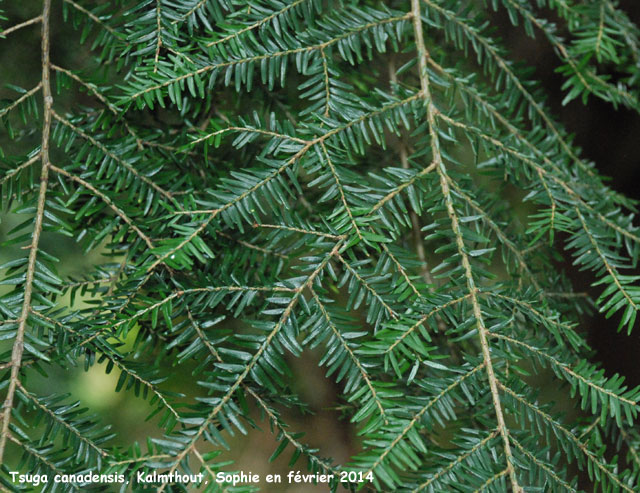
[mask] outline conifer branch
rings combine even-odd
[[[551,416],[532,404],[526,399],[518,394],[510,388],[504,385],[502,382],[498,381],[498,387],[507,394],[526,408],[531,410],[535,414],[539,416],[545,421],[553,425],[557,429],[561,431],[584,455],[597,469],[611,480],[619,488],[630,493],[634,491],[625,484],[608,468],[574,434],[551,417]]]
[[[97,24],[114,36],[114,37],[119,38],[118,32],[102,20],[89,10],[84,7],[73,0],[62,0],[66,3],[70,5],[77,10],[85,15]]]
[[[55,466],[52,462],[48,460],[46,456],[40,453],[32,447],[28,445],[22,441],[16,438],[13,434],[9,434],[8,439],[17,445],[44,464],[49,467],[49,469],[55,472],[60,473],[64,472]]]
[[[640,467],[640,455],[634,446],[630,439],[629,433],[623,428],[625,427],[620,427],[619,429],[622,439],[627,443],[628,449],[633,461],[636,465],[636,467]]]
[[[482,448],[500,433],[496,430],[478,442],[470,449],[459,456],[437,472],[426,481],[412,491],[412,493],[417,493],[426,490],[432,483],[448,473],[457,466],[473,455],[477,451]]]
[[[565,335],[568,334],[574,334],[575,332],[573,327],[567,323],[563,323],[538,310],[530,303],[504,294],[495,292],[480,292],[480,295],[504,300],[507,301],[515,306],[519,306],[525,308],[526,310],[545,322],[560,329],[563,331],[558,333]],[[577,339],[572,337],[571,342]]]
[[[456,84],[458,89],[462,91],[470,97],[486,111],[490,113],[492,120],[495,119],[516,138],[518,142],[524,145],[540,159],[551,168],[555,169],[560,174],[564,174],[548,156],[545,152],[542,151],[524,135],[524,132],[515,125],[498,110],[495,105],[485,99],[475,90],[465,84],[458,83],[453,75],[432,59],[430,57],[427,62],[432,66],[442,75]],[[572,153],[571,157],[577,163],[579,167],[589,175],[595,178],[595,174],[580,157]]]
[[[517,449],[527,457],[533,463],[538,467],[542,469],[567,491],[574,493],[577,491],[569,484],[556,474],[554,470],[546,464],[541,461],[534,455],[530,452],[522,445],[511,435],[510,439]]]
[[[63,169],[51,164],[50,169],[54,172],[62,175],[79,184],[91,192],[102,200],[133,230],[148,247],[151,251],[154,247],[154,246],[149,237],[146,235],[136,226],[134,221],[125,214],[122,210],[117,207],[111,199],[92,185],[78,176],[71,173]]]
[[[339,340],[341,346],[349,356],[350,359],[357,368],[372,396],[380,413],[380,415],[387,424],[388,422],[387,415],[381,400],[372,382],[371,378],[362,364],[333,322],[323,303],[314,290],[310,288],[312,296],[336,338]]]
[[[38,152],[29,159],[20,165],[8,172],[0,181],[0,185],[1,185],[10,180],[14,176],[19,173],[23,170],[28,168],[40,160],[41,160],[41,154],[42,153]]]
[[[171,201],[173,200],[173,194],[170,192],[165,190],[150,179],[142,174],[134,167],[123,159],[108,149],[108,148],[95,138],[88,134],[68,120],[58,114],[54,111],[52,111],[53,118],[70,129],[78,135],[89,142],[101,151],[107,156],[124,167],[139,179],[148,185],[167,199]]]
[[[273,340],[287,322],[303,291],[312,285],[314,280],[326,266],[330,259],[337,254],[343,243],[338,241],[329,253],[317,267],[295,291],[294,295],[278,321],[262,343],[258,350],[247,364],[245,369],[240,373],[216,406],[212,410],[202,424],[192,436],[187,445],[176,457],[173,466],[169,469],[169,474],[175,471],[178,466],[182,461],[193,449],[196,443],[205,431],[210,423],[229,401],[238,388],[241,386],[249,374],[258,362]],[[166,483],[158,489],[158,493],[164,491]]]
[[[452,383],[431,399],[417,412],[401,431],[390,443],[385,450],[376,460],[367,471],[367,473],[372,472],[379,466],[392,451],[407,435],[416,425],[425,414],[430,409],[441,399],[450,392],[483,368],[485,365],[481,363],[454,380]]]
[[[347,238],[343,235],[336,235],[318,231],[308,230],[301,228],[288,226],[284,225],[268,224],[264,224],[254,224],[253,227],[258,228],[265,228],[278,229],[296,232],[304,234],[319,236],[337,240]]]
[[[640,236],[622,227],[609,219],[590,205],[564,180],[537,164],[535,161],[506,145],[500,141],[483,133],[477,129],[455,120],[439,112],[438,117],[449,124],[463,129],[474,134],[498,148],[513,156],[533,168],[539,176],[543,176],[556,183],[569,195],[578,202],[581,207],[595,214],[599,220],[615,231],[639,244],[640,242]]]
[[[203,6],[205,5],[208,0],[199,0],[197,4],[183,15],[180,19],[176,20],[175,23],[182,21],[189,18],[190,17],[199,9]]]
[[[286,428],[281,420],[267,404],[264,399],[247,384],[243,382],[242,386],[245,392],[252,396],[272,422],[280,431],[287,441],[293,445],[299,452],[305,454],[313,461],[319,464],[326,471],[332,472],[337,475],[337,471],[329,464],[313,455],[307,453],[306,447],[297,440]],[[194,319],[190,311],[187,310],[188,317],[197,334],[213,357],[220,363],[224,362],[219,353],[208,340],[202,330]],[[194,455],[199,456],[198,450],[194,447]],[[313,297],[317,295],[312,291]],[[215,476],[212,473],[212,478]],[[201,462],[204,463],[200,457]]]
[[[500,472],[491,477],[481,486],[472,493],[480,493],[486,490],[490,485],[509,473],[509,468],[505,468]]]
[[[363,241],[363,238],[359,228],[356,222],[350,207],[346,199],[344,191],[335,167],[332,162],[328,152],[325,145],[324,141],[320,141],[320,145],[327,164],[330,170],[339,192],[342,204],[346,211],[349,217],[351,223],[358,237]]]
[[[569,366],[543,351],[528,344],[508,336],[489,331],[489,336],[495,338],[504,340],[510,343],[527,349],[529,352],[538,356],[542,359],[545,359],[566,374],[588,386],[593,388],[599,392],[608,396],[608,397],[619,401],[634,408],[638,407],[637,401],[629,399],[592,382],[583,376],[571,369]]]
[[[154,73],[157,73],[160,51],[163,45],[162,36],[162,23],[161,0],[155,0],[156,5],[155,9],[156,25],[156,43],[154,61]]]
[[[40,81],[35,87],[30,90],[26,92],[12,103],[4,108],[0,109],[0,117],[1,117],[10,112],[24,101],[39,91],[42,87],[42,81]]]
[[[23,395],[31,401],[35,406],[41,410],[60,426],[66,429],[93,450],[100,456],[104,458],[108,457],[109,453],[101,448],[92,441],[85,437],[84,434],[73,425],[69,423],[56,413],[43,404],[34,396],[25,389],[21,382],[18,381],[17,386]]]
[[[596,97],[615,106],[638,108],[640,30],[614,0],[578,3],[565,0],[499,0],[492,6],[470,0],[335,1],[313,0],[150,0],[140,3],[41,0],[42,13],[24,23],[8,8],[0,17],[9,26],[0,37],[41,23],[40,50],[24,35],[24,72],[30,53],[41,52],[40,71],[24,88],[9,79],[0,115],[7,137],[0,139],[0,206],[10,214],[0,238],[0,340],[7,342],[1,367],[0,458],[22,474],[202,473],[210,484],[174,485],[207,489],[230,464],[222,449],[235,448],[249,427],[275,435],[274,459],[289,450],[292,469],[301,458],[311,472],[336,476],[325,485],[335,490],[341,476],[363,478],[347,486],[371,491],[510,490],[638,490],[640,463],[637,452],[640,390],[598,364],[578,323],[595,309],[632,330],[640,303],[640,278],[634,271],[640,251],[635,201],[614,190],[547,107],[544,88],[498,39],[505,29],[492,10],[503,9],[511,21],[510,34],[526,36],[556,51],[565,99]],[[84,413],[82,395],[43,394],[37,381],[81,369],[115,374],[124,397],[148,400],[150,425],[160,427],[146,447],[116,438],[121,430]],[[290,411],[314,408],[296,388],[310,384],[292,360],[319,351],[318,363],[337,391],[335,406],[363,445],[340,465],[303,441]],[[570,255],[576,267],[590,271],[604,292],[593,300],[556,262]],[[184,385],[181,393],[168,391],[166,367],[189,376],[203,391]],[[539,386],[566,390],[558,407],[540,400]],[[83,261],[62,252],[68,240],[77,243]],[[52,102],[50,74],[58,74],[56,106]],[[6,467],[0,482],[11,489]],[[221,492],[252,486],[228,484]],[[57,53],[59,64],[50,63],[49,51]],[[69,46],[57,51],[55,37]]]
[[[376,212],[389,201],[405,189],[410,186],[414,183],[419,179],[430,173],[436,169],[437,165],[434,160],[431,164],[422,170],[415,174],[412,178],[398,186],[386,195],[375,204],[371,210],[371,214]]]
[[[494,232],[502,244],[506,246],[514,255],[517,261],[520,270],[526,273],[529,280],[538,291],[542,289],[534,274],[531,271],[524,257],[524,253],[518,249],[505,232],[492,220],[490,214],[481,208],[473,198],[466,194],[458,184],[447,176],[447,180],[451,188],[455,190],[457,195],[464,199],[468,205],[482,216],[482,219]]]
[[[632,32],[629,28],[629,24],[628,20],[624,19],[620,12],[609,2],[604,2],[607,8],[612,14],[618,26],[622,33],[629,48],[633,58],[636,63],[640,60],[640,46],[638,45],[637,38],[634,39]]]
[[[127,367],[125,361],[108,357],[109,360],[119,369],[124,373],[143,385],[148,388],[169,412],[179,421],[180,419],[180,415],[157,387],[156,385],[143,377],[133,370]]]
[[[434,105],[431,93],[427,65],[427,53],[423,36],[420,0],[412,0],[412,11],[415,41],[418,54],[418,66],[422,91],[425,102],[434,163],[440,178],[440,184],[447,211],[455,237],[458,251],[464,270],[481,347],[483,360],[489,383],[491,394],[499,431],[503,439],[507,467],[505,471],[509,476],[514,493],[518,493],[522,491],[518,483],[514,467],[507,426],[504,419],[503,408],[498,391],[487,335],[487,331],[477,295],[478,290],[475,283],[471,267],[459,226],[459,221],[453,204],[446,170],[441,153],[436,118],[438,111]]]
[[[376,290],[370,283],[359,274],[357,270],[338,253],[336,255],[339,260],[343,264],[353,277],[357,279],[370,294],[377,299],[379,303],[383,306],[391,318],[397,319],[398,317],[397,313],[393,309]]]
[[[225,43],[231,40],[237,39],[242,35],[253,30],[258,29],[274,20],[276,18],[293,9],[304,2],[309,0],[294,0],[294,1],[275,12],[263,18],[258,21],[235,32],[217,40],[207,43],[206,46],[210,47]],[[183,16],[188,17],[202,5],[205,0],[202,1],[192,9]]]
[[[329,71],[327,57],[326,53],[324,49],[320,50],[322,61],[324,78],[325,90],[325,107],[324,116],[329,118],[330,110],[331,92],[330,88],[330,84]]]
[[[287,441],[293,445],[299,452],[308,456],[311,461],[319,465],[324,471],[332,473],[337,477],[338,475],[338,470],[325,461],[307,452],[307,448],[290,433],[285,427],[283,423],[273,411],[269,407],[265,401],[254,391],[249,387],[247,387],[247,392],[255,399],[258,404]]]
[[[254,287],[246,286],[218,286],[214,287],[206,287],[181,290],[176,291],[155,304],[139,310],[125,319],[119,321],[107,328],[113,330],[117,330],[122,326],[140,318],[148,313],[153,311],[169,303],[173,300],[190,294],[208,292],[244,292],[248,291],[281,292],[291,292],[295,293],[298,291],[290,288],[275,286],[271,287],[263,286]],[[94,340],[103,333],[105,329],[102,330],[83,340],[80,344],[80,346],[86,345]]]
[[[527,9],[513,0],[507,0],[513,7],[521,12],[523,16],[544,33],[554,47],[561,56],[569,65],[585,88],[591,92],[596,93],[595,89],[592,85],[584,76],[578,62],[574,57],[570,55],[569,49],[562,43],[561,39],[552,32],[548,25],[542,23]],[[640,109],[640,104],[634,96],[627,90],[607,82],[590,69],[587,73],[592,81],[599,85],[607,87],[608,90],[620,96],[627,105],[639,111]],[[600,15],[596,39],[595,50],[596,58],[600,59],[600,53],[604,28],[604,12],[605,2],[603,1],[600,6]],[[573,153],[570,153],[576,162],[580,162]]]
[[[412,228],[413,239],[417,255],[422,264],[421,272],[424,279],[430,285],[435,286],[434,280],[428,268],[424,244],[422,239],[420,222],[416,211],[412,209],[410,216]],[[409,169],[408,151],[404,142],[401,142],[399,151],[401,164],[403,169]],[[433,167],[435,170],[435,163],[432,162],[432,164],[416,175],[416,179],[421,174],[426,175],[431,171],[426,171]]]
[[[109,461],[109,465],[116,466],[130,464],[140,462],[154,460],[160,460],[167,459],[171,457],[167,454],[158,454],[154,455],[117,461]]]
[[[389,257],[392,261],[396,267],[398,271],[404,279],[411,289],[416,296],[422,296],[407,272],[400,262],[393,254],[387,245],[383,243],[381,246],[384,251]],[[425,268],[423,268],[423,272],[429,273],[425,266]],[[423,259],[419,256],[420,260],[425,263]]]
[[[141,97],[145,94],[164,88],[172,84],[200,75],[216,70],[232,67],[242,64],[261,62],[263,60],[286,57],[304,53],[319,52],[356,33],[389,23],[399,22],[408,19],[408,15],[393,17],[370,23],[361,26],[356,29],[325,42],[310,46],[286,50],[225,62],[206,65],[173,78],[169,78],[165,81],[148,87],[131,95],[129,99],[135,100]]]
[[[99,91],[94,84],[87,82],[71,71],[51,63],[51,69],[57,72],[65,74],[68,77],[72,79],[85,88],[94,96],[115,116],[119,118],[121,114],[120,110],[103,95]],[[148,145],[153,145],[150,143],[144,142],[124,119],[121,120],[126,130],[136,141],[139,150],[143,150],[143,144]]]
[[[428,313],[424,315],[413,325],[408,329],[389,346],[384,352],[386,354],[390,353],[419,327],[425,323],[429,319],[434,316],[437,316],[440,312],[445,310],[470,298],[472,294],[468,293],[466,295],[449,301],[433,309]]]
[[[620,279],[620,275],[617,270],[609,261],[602,251],[596,239],[586,223],[584,217],[577,207],[575,211],[586,234],[593,247],[609,275],[630,306],[636,311],[638,311],[639,307],[636,303],[633,298],[621,283]]]
[[[230,239],[248,248],[262,253],[268,255],[273,255],[285,259],[289,258],[287,255],[268,249],[260,247],[251,243],[247,242],[243,240],[240,240],[228,234],[223,232],[219,232],[218,234],[223,237]]]
[[[222,135],[228,132],[238,132],[255,133],[285,140],[288,140],[302,144],[308,144],[309,141],[295,137],[267,130],[248,127],[231,126],[226,128],[212,132],[197,139],[191,142],[189,146],[193,146],[199,143],[207,141],[218,135]]]
[[[439,12],[445,17],[458,26],[471,38],[479,45],[483,47],[518,90],[542,120],[558,141],[566,153],[585,171],[592,174],[592,171],[582,165],[582,161],[577,157],[552,120],[544,110],[541,105],[536,99],[524,86],[517,75],[513,71],[508,63],[504,58],[500,56],[494,45],[468,25],[462,22],[451,12],[443,8],[430,0],[422,0],[431,8]]]

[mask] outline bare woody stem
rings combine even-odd
[[[0,463],[2,463],[7,440],[9,433],[9,427],[16,389],[19,385],[20,371],[24,348],[24,337],[31,305],[36,267],[36,261],[43,222],[50,165],[49,158],[49,143],[52,115],[52,107],[53,101],[50,84],[50,59],[49,55],[50,43],[50,32],[49,27],[51,0],[43,0],[41,42],[42,79],[43,101],[43,120],[40,156],[42,164],[40,183],[35,219],[25,281],[23,302],[18,328],[12,350],[11,361],[11,374],[6,397],[3,407],[0,440]]]
[[[5,30],[0,32],[0,36],[6,36],[20,29],[39,22],[42,20],[42,16],[38,16],[33,18],[13,26]]]
[[[465,250],[464,242],[457,215],[454,207],[445,166],[442,157],[437,127],[436,116],[438,112],[433,102],[430,87],[427,65],[428,54],[425,46],[421,16],[420,0],[412,0],[412,17],[416,47],[418,56],[418,66],[422,92],[425,104],[434,162],[440,178],[440,184],[446,207],[451,223],[466,279],[477,327],[484,365],[487,375],[498,426],[498,430],[503,440],[506,459],[506,467],[505,472],[509,475],[513,492],[518,493],[523,491],[518,482],[512,462],[512,453],[498,388],[498,383],[494,371],[489,347],[487,331],[477,295],[478,291],[473,278],[473,274],[469,258]]]

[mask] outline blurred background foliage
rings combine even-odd
[[[609,104],[592,97],[586,106],[577,99],[563,106],[562,76],[555,71],[559,62],[548,43],[540,36],[533,40],[511,24],[505,12],[493,14],[492,23],[515,59],[535,68],[534,77],[543,85],[552,112],[575,137],[574,143],[582,148],[584,157],[596,162],[600,172],[611,177],[611,187],[633,198],[640,199],[640,114],[622,108],[615,109]],[[331,457],[338,463],[348,460],[359,448],[355,429],[341,417],[338,386],[318,366],[319,355],[307,352],[301,359],[288,358],[296,379],[293,386],[308,408],[306,412],[287,411],[286,418],[294,430],[305,430],[304,442],[319,449],[322,456]],[[146,401],[135,397],[133,392],[113,392],[118,380],[116,372],[105,373],[105,364],[97,364],[88,369],[78,368],[74,371],[51,370],[48,375],[30,383],[30,387],[38,393],[68,392],[82,398],[83,404],[113,426],[118,436],[115,443],[126,446],[135,440],[142,442],[158,431],[157,425],[145,420],[151,409]],[[597,310],[583,317],[581,330],[587,332],[599,359],[610,374],[619,373],[625,376],[630,388],[640,384],[640,367],[636,364],[640,350],[640,334],[637,330],[629,336],[616,332],[616,318],[606,320]],[[33,87],[40,79],[40,34],[38,24],[15,33],[0,42],[0,101],[16,95],[8,82],[23,87]],[[285,453],[269,464],[268,459],[278,446],[275,436],[250,430],[248,437],[237,436],[229,442],[233,450],[229,457],[235,462],[233,469],[265,475],[279,473],[285,476],[290,467]],[[69,22],[63,21],[61,8],[55,8],[51,23],[53,43],[51,56],[53,63],[70,68],[96,66],[87,50],[75,49],[84,35]],[[98,252],[86,256],[75,239],[51,235],[44,232],[42,240],[44,248],[61,259],[58,272],[63,276],[80,279],[91,270],[91,266],[105,261]],[[0,22],[1,29],[38,15],[41,7],[39,0],[1,2],[8,21]],[[189,366],[176,366],[164,388],[178,392],[190,386],[195,390],[197,386],[191,381]],[[90,103],[92,98],[82,91],[62,91],[55,100],[58,105],[69,108]],[[600,289],[591,287],[592,278],[570,269],[568,258],[566,266],[559,262],[558,268],[570,270],[575,291],[589,292],[596,298]],[[8,213],[4,203],[0,213],[0,244],[24,217]],[[568,413],[576,413],[565,391],[547,390],[547,399],[557,402],[557,407]],[[323,486],[275,485],[270,489],[263,484],[262,491],[299,492],[325,491]],[[636,24],[640,24],[640,1],[622,0],[619,4]],[[0,148],[11,154],[15,146],[9,135],[7,126],[0,124]],[[366,77],[387,78],[387,66],[373,62]],[[0,264],[22,255],[10,247],[0,247]],[[254,409],[256,424],[262,428],[269,426]],[[91,301],[80,293],[75,301],[78,307]],[[41,136],[35,128],[30,138],[34,148]],[[528,213],[527,206],[518,201],[523,216]],[[135,344],[136,331],[129,334],[129,344]],[[0,295],[9,291],[11,286],[0,286]],[[10,343],[0,341],[0,350],[5,351]],[[442,446],[446,446],[447,436],[444,432]],[[551,11],[544,13],[553,19]]]

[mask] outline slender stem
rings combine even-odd
[[[50,462],[46,457],[40,453],[35,449],[17,439],[17,438],[10,434],[9,433],[8,439],[25,450],[26,452],[35,457],[41,462],[47,465],[51,470],[60,473],[64,472],[56,467],[54,463]],[[3,489],[2,491],[7,491]]]
[[[370,214],[374,213],[383,206],[383,205],[412,184],[420,178],[432,172],[436,166],[434,161],[431,164],[416,174],[408,180],[395,188],[375,204],[371,209]]]
[[[435,283],[427,264],[426,255],[421,233],[421,228],[419,218],[416,211],[412,208],[410,212],[410,217],[412,225],[412,234],[417,255],[421,263],[421,273],[424,280],[430,285],[435,286]],[[403,169],[409,169],[408,152],[406,144],[401,141],[399,150],[401,163]]]
[[[528,450],[515,439],[516,438],[511,437],[511,439],[518,450],[522,453],[532,462],[539,468],[543,470],[559,484],[566,490],[575,493],[576,491],[572,486],[565,481],[551,468]],[[600,420],[598,419],[596,423]]]
[[[153,275],[154,269],[201,234],[218,215],[241,201],[283,173],[290,167],[302,159],[312,147],[360,123],[410,103],[422,97],[422,91],[402,100],[391,103],[379,109],[366,114],[340,127],[335,128],[316,138],[307,142],[302,148],[279,168],[275,169],[272,173],[246,191],[229,201],[219,208],[205,211],[209,215],[190,235],[155,261],[148,267],[146,276],[138,283],[137,290],[141,289]],[[132,297],[130,296],[118,311],[121,312],[130,304]],[[433,170],[432,165],[418,174],[415,179],[423,173]],[[62,118],[61,122],[67,125],[72,125]],[[97,141],[95,145],[102,145]],[[409,17],[405,15],[403,19]]]
[[[500,140],[484,133],[479,129],[449,117],[439,112],[436,116],[450,125],[455,126],[476,135],[483,140],[489,142],[498,149],[515,157],[552,181],[556,183],[582,207],[590,211],[609,227],[637,243],[640,243],[640,237],[627,229],[620,226],[598,211],[575,190],[575,184],[563,180],[550,171],[544,168],[535,160],[505,144]],[[544,156],[542,160],[548,163],[553,171],[563,172]],[[527,253],[531,250],[526,250],[522,253]]]
[[[416,47],[418,54],[418,66],[422,92],[426,109],[433,156],[437,171],[440,176],[440,184],[464,271],[478,332],[484,364],[488,379],[499,431],[503,440],[506,459],[506,471],[509,475],[514,493],[519,493],[523,491],[518,482],[512,462],[513,458],[495,374],[488,342],[487,331],[477,295],[478,291],[474,281],[470,261],[465,249],[464,242],[458,219],[453,203],[446,170],[442,157],[437,129],[436,116],[438,112],[434,104],[430,90],[430,84],[427,66],[428,53],[425,46],[421,16],[420,0],[412,0],[412,17]]]
[[[347,237],[344,235],[337,235],[316,231],[299,228],[284,225],[257,223],[252,226],[255,228],[265,228],[286,230],[296,232],[303,234],[313,235],[318,236],[324,237],[336,240],[340,239],[344,239]]]
[[[157,36],[155,53],[154,62],[154,73],[158,72],[157,71],[159,59],[161,48],[163,45],[162,37],[161,8],[161,0],[156,0],[156,22]]]
[[[472,295],[469,293],[465,295],[447,302],[433,309],[428,313],[424,315],[412,326],[408,329],[391,344],[384,352],[385,355],[391,353],[402,341],[431,317],[438,314],[442,311],[465,300]]]
[[[124,167],[137,177],[166,198],[174,204],[172,193],[162,188],[149,178],[136,169],[135,167],[105,146],[99,140],[88,134],[68,120],[55,112],[56,111],[52,111],[52,115],[57,121],[66,126],[100,150],[107,156]]]
[[[321,459],[307,452],[305,447],[298,441],[294,437],[282,424],[277,415],[269,408],[264,400],[249,386],[243,382],[241,386],[246,392],[252,396],[272,421],[273,424],[279,429],[282,436],[300,452],[308,456],[310,460],[317,463],[327,471],[336,473],[337,470]],[[220,363],[224,362],[219,353],[209,341],[193,317],[189,309],[187,307],[187,314],[192,326],[200,339],[208,349],[211,355]],[[202,461],[200,455],[196,447],[193,447],[193,453]],[[313,290],[312,295],[317,296]],[[212,473],[212,478],[215,476]]]
[[[606,475],[616,486],[615,491],[619,491],[623,490],[629,493],[633,493],[633,490],[626,484],[622,482],[605,461],[605,459],[600,457],[590,450],[587,445],[580,440],[571,430],[563,426],[559,423],[549,414],[543,411],[509,387],[498,381],[498,385],[503,392],[525,407],[532,413],[537,415],[543,420],[559,430],[572,442],[580,449],[585,456],[593,465],[588,467],[591,469],[595,467],[599,469],[600,473]]]
[[[636,465],[636,469],[640,464],[640,456],[638,450],[634,447],[631,441],[631,437],[632,438],[629,434],[624,428],[620,427],[619,430],[622,438],[626,443],[629,453]]]
[[[64,74],[68,77],[72,79],[85,88],[95,97],[119,120],[122,115],[120,109],[115,106],[101,93],[97,89],[95,85],[84,80],[74,73],[62,67],[52,64],[51,65],[51,69]],[[142,151],[145,145],[150,146],[154,144],[143,141],[129,125],[125,119],[121,118],[123,125],[127,131],[136,141],[138,149]]]
[[[324,49],[320,50],[323,67],[324,80],[325,90],[325,107],[324,116],[329,118],[330,110],[330,104],[331,98],[330,83],[328,63],[326,54]]]
[[[0,33],[0,37],[6,36],[22,28],[42,21],[42,15],[38,16],[8,28]]]
[[[494,431],[486,437],[478,442],[472,448],[458,456],[455,460],[443,467],[426,481],[412,491],[412,493],[417,493],[424,490],[435,481],[449,472],[469,457],[473,455],[475,452],[483,447],[494,438],[498,435],[498,431]]]
[[[299,54],[322,50],[339,42],[359,32],[362,32],[383,25],[407,20],[411,15],[407,15],[382,19],[363,25],[320,44],[292,49],[279,51],[272,53],[263,54],[251,57],[237,59],[220,63],[210,64],[172,78],[167,79],[163,82],[144,88],[130,96],[131,101],[137,99],[147,93],[161,89],[177,82],[215,70],[252,62],[257,63],[266,60],[281,57],[288,57]]]
[[[51,163],[50,168],[53,172],[63,175],[79,184],[91,192],[105,202],[127,225],[133,229],[136,233],[145,243],[149,249],[153,249],[154,246],[149,237],[142,232],[135,224],[133,220],[126,215],[113,201],[112,199],[100,191],[95,187],[78,176],[71,173],[52,164]]]
[[[97,24],[101,25],[102,27],[113,35],[119,38],[118,33],[116,30],[107,24],[94,14],[93,13],[77,3],[73,0],[62,0],[72,6],[76,9],[84,14]],[[129,45],[129,42],[125,42],[126,45]]]
[[[200,0],[197,4],[181,17],[181,18],[174,21],[171,23],[176,23],[184,20],[191,16],[191,15],[204,5],[207,1],[208,0]]]
[[[130,322],[168,303],[174,299],[179,298],[192,293],[211,292],[218,292],[225,291],[229,292],[252,291],[261,291],[290,292],[297,293],[297,289],[292,289],[279,286],[260,286],[256,287],[240,286],[220,286],[216,287],[202,287],[176,291],[162,300],[154,304],[139,310],[135,313],[117,322],[111,326],[105,326],[105,329],[97,331],[92,335],[84,339],[79,345],[84,346],[104,333],[107,328],[113,331],[117,329],[121,326]]]
[[[289,256],[285,254],[280,253],[274,250],[263,248],[249,242],[236,238],[228,233],[222,232],[217,232],[220,236],[231,240],[250,249],[260,252],[266,255],[273,255],[277,257],[285,259],[289,258]]]
[[[325,145],[324,141],[321,141],[320,144],[327,163],[329,167],[337,187],[340,195],[341,201],[358,236],[362,241],[363,238],[346,198],[345,193],[336,169],[332,161]]]
[[[210,42],[205,46],[209,47],[226,42],[232,39],[237,38],[241,35],[257,28],[267,23],[307,0],[295,0],[295,1],[270,15],[258,21],[235,32],[217,40]],[[203,2],[201,2],[185,15],[181,20],[193,13]]]
[[[295,291],[294,295],[276,324],[247,365],[243,372],[237,377],[235,381],[213,409],[205,421],[191,437],[191,441],[176,457],[174,464],[169,471],[169,474],[173,473],[182,462],[187,455],[193,450],[197,442],[209,425],[211,421],[224,407],[232,397],[235,392],[244,382],[271,343],[289,319],[303,291],[312,285],[315,279],[326,266],[329,261],[337,254],[343,245],[343,240],[336,243],[332,249],[318,266]],[[166,482],[156,492],[162,493],[166,486]]]
[[[383,452],[369,468],[365,473],[365,477],[369,473],[374,471],[385,459],[392,451],[420,421],[425,414],[430,409],[446,395],[454,389],[461,385],[465,381],[474,375],[484,367],[484,362],[480,364],[458,377],[444,389],[434,396],[420,409],[386,448]]]
[[[595,389],[598,393],[607,395],[610,400],[615,399],[629,406],[637,407],[637,401],[626,398],[622,392],[618,394],[600,385],[596,384],[589,379],[578,373],[574,370],[566,363],[561,361],[549,354],[545,350],[534,347],[526,343],[505,335],[493,332],[489,332],[490,337],[501,339],[511,344],[523,347],[531,353],[536,355],[541,359],[545,359],[568,375],[580,382],[581,384]],[[572,383],[570,379],[567,380]]]
[[[575,211],[585,232],[608,273],[617,288],[627,301],[628,304],[634,308],[634,310],[638,311],[640,307],[635,302],[633,298],[621,283],[620,280],[620,275],[617,270],[609,261],[601,249],[596,240],[594,235],[589,228],[583,216],[578,208],[576,206]]]
[[[42,167],[35,219],[27,267],[21,315],[11,355],[11,372],[9,384],[5,401],[3,405],[0,441],[0,463],[2,463],[7,440],[16,389],[19,385],[20,371],[24,348],[24,339],[33,291],[36,266],[36,261],[43,222],[49,174],[49,141],[52,117],[52,108],[53,100],[50,84],[50,74],[49,39],[50,35],[49,24],[51,0],[43,0],[41,40],[41,55],[43,102],[43,121],[40,156],[42,163]]]
[[[388,424],[388,417],[381,400],[373,384],[372,379],[366,369],[336,326],[326,308],[314,289],[310,287],[311,293],[328,325],[353,363],[359,371],[375,402],[381,416],[386,424]]]
[[[484,484],[474,491],[473,493],[479,493],[483,492],[493,483],[498,480],[502,477],[509,473],[509,468],[507,467],[487,480]]]
[[[72,423],[68,423],[62,416],[45,405],[35,396],[28,392],[28,390],[18,381],[18,386],[23,395],[31,401],[37,407],[43,412],[47,414],[56,424],[66,429],[70,433],[76,436],[80,440],[102,457],[108,457],[109,454],[95,443],[89,439],[79,430],[77,426]]]
[[[292,141],[303,144],[307,144],[308,140],[301,139],[296,137],[278,133],[273,131],[256,128],[235,126],[229,126],[229,127],[212,132],[197,139],[192,141],[189,145],[189,148],[199,143],[210,139],[218,135],[221,135],[228,132],[242,132],[255,133]]]
[[[351,274],[356,279],[357,279],[370,294],[377,299],[386,310],[390,317],[397,320],[398,316],[391,306],[387,303],[384,299],[371,285],[368,281],[359,274],[357,270],[346,261],[343,256],[338,253],[335,255]]]
[[[40,151],[34,155],[28,160],[10,171],[0,180],[0,185],[4,184],[7,181],[24,169],[28,168],[36,162],[41,159]]]
[[[0,110],[0,116],[3,116],[11,111],[25,100],[39,91],[42,86],[42,82],[39,82],[36,86],[21,96],[8,106]]]

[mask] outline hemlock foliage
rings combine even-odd
[[[234,471],[225,454],[230,437],[258,425],[272,430],[280,444],[273,455],[290,454],[298,469],[372,472],[375,479],[363,488],[390,491],[638,491],[640,468],[637,419],[640,390],[626,387],[621,376],[605,376],[577,323],[591,302],[575,293],[558,265],[562,255],[589,272],[602,291],[594,306],[629,332],[634,328],[640,297],[639,277],[633,274],[640,248],[640,229],[632,223],[635,204],[609,188],[552,115],[529,69],[511,60],[490,22],[494,10],[505,10],[514,25],[553,44],[568,100],[597,98],[638,111],[639,32],[614,0],[370,1],[342,0],[171,0],[125,1],[43,0],[41,15],[29,21],[3,19],[2,38],[21,28],[42,30],[42,75],[33,87],[10,86],[16,97],[1,103],[0,117],[13,146],[1,151],[0,178],[2,207],[26,218],[2,240],[18,254],[0,268],[4,294],[0,299],[2,354],[1,458],[18,453],[20,471],[40,474],[170,472],[206,474],[208,491],[251,491],[251,487],[216,484],[211,478],[219,470]],[[82,395],[37,394],[30,385],[35,376],[99,364],[119,375],[117,388],[148,400],[160,429],[145,443],[115,448],[109,426],[84,410]],[[339,464],[305,444],[301,431],[287,425],[283,410],[303,407],[292,386],[291,359],[319,354],[319,366],[343,389],[341,408],[360,436],[361,448],[349,463]],[[75,238],[85,251],[105,254],[83,280],[63,277],[42,236]],[[60,40],[51,32],[52,11],[82,32],[85,66],[62,67],[49,52]],[[540,393],[540,381],[568,391],[582,416],[568,418]],[[189,368],[200,389],[193,395],[167,391],[164,381],[182,367]],[[17,491],[4,464],[2,485]],[[179,485],[160,485],[156,491],[178,491]],[[68,104],[80,92],[83,104]]]

